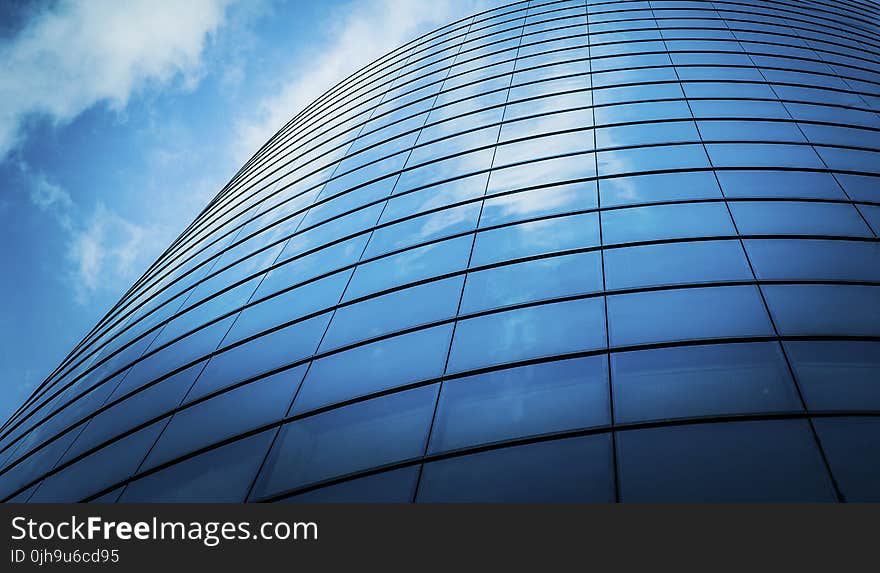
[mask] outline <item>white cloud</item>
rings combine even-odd
[[[77,301],[83,304],[87,303],[91,294],[103,287],[120,287],[120,283],[130,283],[140,263],[142,267],[143,245],[151,233],[148,229],[127,220],[101,203],[98,203],[84,227],[73,232],[70,243],[68,257],[72,264],[71,279],[74,285],[74,293]]]
[[[43,173],[38,173],[31,177],[28,193],[31,203],[42,211],[52,214],[63,229],[70,230],[72,225],[71,214],[74,204],[70,194],[62,187],[52,182]]]
[[[321,34],[328,39],[312,47],[293,62],[286,72],[277,92],[256,105],[256,113],[248,116],[238,122],[232,155],[242,164],[279,129],[302,109],[335,84],[369,63],[420,35],[486,8],[489,0],[435,0],[428,2],[421,0],[356,0],[336,8]]]
[[[181,77],[183,87],[192,87],[199,79],[201,57],[206,38],[223,23],[226,8],[231,0],[126,0],[63,0],[30,20],[27,26],[0,48],[0,160],[19,143],[23,135],[23,123],[33,115],[46,116],[56,123],[66,123],[96,103],[104,102],[117,110],[123,109],[132,93],[150,82],[165,83]]]

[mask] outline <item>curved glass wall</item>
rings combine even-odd
[[[880,5],[872,1],[530,1],[494,9],[445,26],[394,51],[334,87],[276,132],[0,430],[0,497],[8,501],[839,501],[880,500]]]

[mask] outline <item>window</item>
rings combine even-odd
[[[465,285],[460,313],[465,314],[528,302],[602,291],[602,280],[601,255],[596,251],[544,258],[469,273]]]
[[[880,342],[856,341],[785,341],[785,347],[796,375],[807,406],[811,410],[880,410]]]
[[[571,184],[558,185],[496,196],[485,199],[480,220],[480,228],[527,219],[594,209],[598,206],[598,200],[595,182],[583,182]]]
[[[243,310],[236,319],[231,329],[222,341],[226,346],[289,321],[292,321],[333,306],[338,303],[343,291],[351,276],[353,270],[346,270],[303,285],[279,295],[262,301]]]
[[[492,194],[501,192],[575,181],[596,177],[596,169],[595,156],[591,153],[586,153],[536,161],[499,169],[494,169],[491,174],[486,194]]]
[[[68,461],[94,447],[156,417],[164,415],[168,411],[177,407],[204,366],[204,361],[196,365],[169,377],[119,402],[98,414],[89,421],[79,436],[62,458],[62,462]],[[121,397],[121,393],[111,396],[110,400],[115,400]]]
[[[614,488],[610,436],[606,434],[538,443],[489,451],[425,464],[416,502],[609,502],[614,500]]]
[[[473,251],[471,266],[479,266],[501,261],[528,257],[548,253],[593,247],[599,244],[598,216],[595,212],[547,219],[507,226],[478,233]]]
[[[713,165],[717,167],[760,167],[764,166],[777,168],[782,167],[820,169],[825,166],[810,146],[802,145],[767,143],[734,144],[708,143],[706,148]]]
[[[677,289],[608,296],[608,315],[611,346],[622,346],[701,339],[753,336],[772,336],[773,331],[756,287],[750,286],[728,286],[722,287]]]
[[[472,231],[476,226],[480,210],[480,205],[477,201],[459,206],[446,209],[376,229],[371,237],[363,256],[368,258],[440,238],[465,232]]]
[[[330,319],[330,312],[286,327],[214,355],[187,396],[187,401],[191,401],[226,387],[234,383],[280,368],[311,356],[315,351]]]
[[[453,325],[448,324],[385,339],[321,358],[313,362],[299,395],[294,402],[293,413],[298,414],[323,406],[402,385],[442,376]]]
[[[852,285],[764,285],[762,289],[777,327],[782,335],[858,335],[875,336],[880,335],[880,287]]]
[[[764,201],[760,202],[738,202],[730,202],[730,209],[741,233],[745,235],[771,235],[775,234],[790,235],[825,235],[871,237],[871,232],[852,205],[840,203]]]
[[[294,421],[283,426],[255,487],[253,499],[259,499],[331,478],[421,456],[424,450],[428,430],[437,397],[437,385],[396,393]]]
[[[877,483],[880,483],[880,419],[850,417],[848,418],[819,418],[814,420],[815,426],[832,471],[844,497],[847,502],[880,502],[880,495],[877,490]]]
[[[29,501],[42,503],[80,501],[129,477],[135,470],[159,434],[165,421],[155,423],[116,441],[43,480]]]
[[[448,368],[449,372],[459,372],[480,367],[554,355],[593,350],[605,347],[604,313],[603,302],[600,297],[580,300],[534,306],[459,321],[454,336]]]
[[[350,284],[346,290],[343,300],[348,301],[398,286],[457,271],[466,268],[473,241],[473,236],[465,236],[430,244],[378,259],[359,265],[356,269]]]
[[[126,487],[119,501],[123,503],[194,502],[234,503],[243,501],[275,433],[271,430],[232,443],[186,460],[132,482]]]
[[[714,241],[704,241],[656,244],[604,250],[604,255],[607,289],[612,290],[681,284],[752,280],[752,274],[739,241],[734,240]]]
[[[695,237],[736,235],[729,215],[723,203],[704,203],[661,205],[605,211],[601,212],[604,243],[608,244]]]
[[[594,147],[592,130],[580,130],[532,138],[498,145],[493,162],[493,166],[497,167],[529,161],[539,158],[592,151]],[[569,127],[580,127],[579,125]]]
[[[276,422],[284,416],[302,379],[305,369],[303,365],[252,382],[175,413],[142,465],[141,470],[146,470],[191,452],[266,424]]]
[[[408,503],[412,500],[419,475],[419,465],[379,473],[356,479],[349,480],[337,484],[322,487],[303,493],[282,499],[282,503]]]
[[[858,241],[794,239],[745,240],[746,248],[758,278],[765,280],[837,280],[880,281],[880,243]]]
[[[464,277],[460,275],[448,279],[433,281],[373,298],[368,299],[338,308],[325,335],[320,348],[321,352],[356,342],[391,333],[400,330],[455,316],[459,303]]]
[[[699,199],[721,199],[722,197],[713,173],[708,171],[654,174],[629,177],[615,177],[598,181],[601,204],[603,208],[643,204],[657,202]]]
[[[537,364],[444,381],[428,453],[438,452],[505,440],[568,430],[606,425],[610,423],[610,408],[608,398],[607,356],[593,356],[584,358]]]
[[[800,411],[802,407],[778,343],[761,342],[654,349],[613,354],[611,359],[615,418],[616,424],[668,419],[755,413]]]
[[[725,422],[642,429],[619,432],[617,442],[621,502],[736,502],[785,501],[798,502],[835,501],[833,488],[806,420],[771,420],[765,421]]]
[[[383,223],[448,205],[473,199],[483,196],[488,179],[488,172],[457,179],[409,193],[400,194],[388,201],[380,222]]]

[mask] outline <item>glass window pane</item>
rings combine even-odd
[[[315,317],[270,333],[228,350],[214,355],[187,396],[185,401],[191,401],[226,387],[234,383],[275,370],[313,355],[329,321],[331,312]]]
[[[880,496],[877,486],[880,481],[880,418],[866,418],[847,417],[843,418],[818,418],[813,421],[832,471],[846,502],[879,502]]]
[[[69,502],[73,500],[81,500],[119,482],[128,478],[136,469],[158,436],[165,422],[161,421],[137,431],[87,456],[44,480],[29,501],[42,503],[61,502]]]
[[[331,322],[320,348],[322,352],[345,345],[454,316],[459,304],[464,276],[460,275],[448,279],[430,282],[338,308]]]
[[[537,443],[495,450],[433,462],[424,466],[417,498],[417,502],[610,502],[614,500],[613,472],[610,435],[605,434]]]
[[[623,431],[618,433],[617,442],[621,502],[794,502],[835,501],[834,491],[808,424],[805,420],[768,420],[687,425]]]
[[[348,301],[376,292],[380,292],[394,287],[460,270],[466,267],[473,242],[473,236],[464,236],[419,247],[359,265],[349,286],[346,290],[343,300]]]
[[[469,273],[465,285],[461,311],[464,314],[532,301],[597,292],[602,291],[602,278],[601,257],[598,251],[550,257]]]
[[[742,234],[751,235],[794,234],[869,237],[874,236],[852,205],[839,203],[763,201],[761,202],[731,202],[730,207],[738,228]]]
[[[65,454],[61,461],[66,461],[155,417],[160,416],[177,407],[204,366],[202,362],[163,380],[126,398],[98,414],[88,422],[85,428],[74,443]],[[113,393],[111,400],[120,398],[122,393]]]
[[[452,328],[452,324],[448,324],[385,339],[321,358],[313,362],[294,404],[293,413],[298,414],[320,407],[395,387],[441,376],[446,360]]]
[[[176,412],[140,469],[145,470],[175,458],[263,425],[275,422],[285,414],[305,372],[305,364],[250,383],[214,397],[188,408]],[[234,412],[235,416],[228,416],[229,412]]]
[[[670,173],[608,178],[599,180],[599,190],[601,202],[603,208],[669,201],[699,199],[721,199],[722,195],[712,172],[706,171],[696,171],[694,172]]]
[[[471,266],[479,266],[496,262],[567,250],[587,248],[599,245],[598,217],[596,212],[576,215],[558,217],[503,227],[478,233],[474,247]]]
[[[444,381],[429,448],[431,453],[522,437],[610,424],[610,412],[608,398],[607,356],[599,355],[584,358],[545,363],[487,373],[475,376]]]
[[[632,148],[598,152],[598,173],[599,177],[672,169],[703,169],[711,167],[702,145],[674,144],[667,145]]]
[[[746,247],[758,278],[765,280],[835,280],[880,281],[880,243],[861,241],[794,239],[745,240]]]
[[[700,339],[754,336],[772,336],[773,331],[757,289],[752,286],[727,286],[723,287],[677,289],[610,296],[608,300],[608,312],[611,346],[623,346]]]
[[[322,487],[300,494],[285,498],[280,502],[287,503],[408,503],[412,501],[419,473],[419,466],[415,465],[394,470],[382,472],[361,478],[345,481],[337,484]]]
[[[598,205],[595,181],[547,187],[507,194],[486,199],[480,219],[480,228],[545,216],[595,209]]]
[[[458,372],[486,366],[542,357],[605,348],[604,311],[602,299],[598,297],[559,303],[541,305],[497,313],[460,321],[457,325],[448,366],[448,372]]]
[[[609,290],[681,284],[746,280],[752,280],[752,274],[739,241],[725,240],[657,244],[604,250],[606,286]]]
[[[582,180],[596,176],[595,156],[591,153],[541,160],[493,170],[491,174],[486,194],[492,194],[501,192]]]
[[[756,413],[798,411],[802,409],[797,393],[778,343],[752,343],[666,348],[617,353],[611,355],[615,421],[619,423],[630,423],[666,419]]]
[[[420,216],[377,229],[373,232],[364,254],[364,258],[369,258],[436,239],[473,230],[476,226],[480,210],[480,202],[473,202],[467,204]]]
[[[716,173],[724,191],[725,196],[729,198],[752,198],[773,197],[788,198],[847,199],[832,175],[828,173],[789,171],[733,171],[721,170]]]
[[[875,336],[880,335],[880,287],[853,285],[766,285],[761,287],[763,291],[777,327],[782,335],[841,335],[854,336],[858,335]]]
[[[424,449],[437,395],[437,384],[396,393],[294,421],[283,427],[257,482],[253,498],[258,499],[335,477],[421,456]]]
[[[304,285],[258,303],[243,310],[224,339],[223,344],[228,345],[285,323],[331,307],[338,303],[343,291],[353,270],[346,270]]]
[[[601,213],[604,244],[625,243],[680,238],[736,235],[729,213],[724,204],[718,203],[673,204],[610,210]]]
[[[856,341],[785,341],[785,347],[796,375],[807,406],[811,410],[880,410],[880,342]]]
[[[183,461],[130,483],[125,490],[119,501],[123,503],[160,503],[177,502],[198,503],[202,502],[233,503],[243,501],[275,433],[271,430],[232,443]]]

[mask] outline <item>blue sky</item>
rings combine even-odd
[[[152,0],[71,0],[56,2],[4,1],[0,16],[0,280],[0,421],[6,418],[178,234],[243,163],[275,130],[322,92],[363,65],[416,36],[489,6],[488,0],[314,0],[188,0],[184,2]]]

